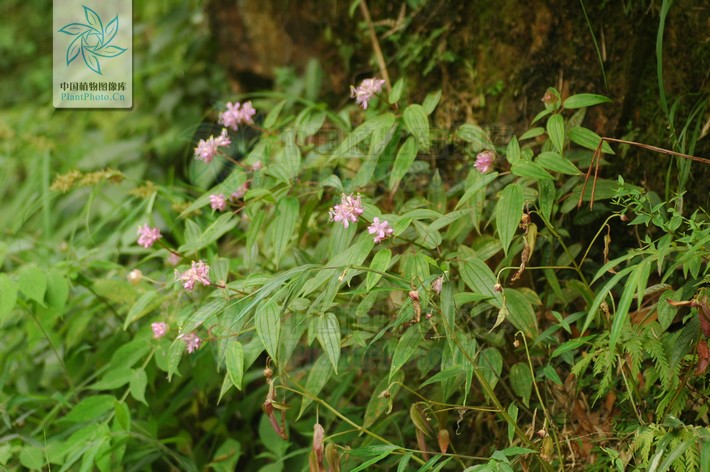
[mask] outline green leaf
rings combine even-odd
[[[235,227],[238,221],[231,212],[226,212],[219,217],[203,231],[199,238],[195,242],[183,244],[177,251],[184,254],[192,254],[214,242]]]
[[[645,259],[642,263],[636,266],[629,276],[614,314],[609,339],[609,351],[614,352],[615,346],[621,335],[622,329],[628,317],[629,310],[641,277],[645,268],[652,259]]]
[[[400,78],[393,86],[389,96],[389,104],[393,104],[397,103],[400,99],[402,95],[404,89],[405,83],[405,78]]]
[[[370,269],[373,271],[382,272],[386,272],[389,267],[392,253],[390,249],[381,249],[374,256],[370,265]],[[368,292],[375,286],[382,276],[381,274],[374,272],[368,272],[366,278],[366,289]]]
[[[517,139],[514,135],[509,142],[506,151],[506,158],[508,162],[512,164],[521,159],[521,152],[519,144]]]
[[[668,303],[668,301],[675,299],[674,292],[671,290],[666,290],[659,298],[657,305],[657,315],[658,321],[663,331],[668,329],[676,315],[678,308]]]
[[[111,369],[97,382],[88,387],[93,390],[112,390],[123,386],[129,383],[133,375],[133,370],[125,367],[120,367]]]
[[[556,190],[553,181],[546,179],[538,181],[538,186],[539,194],[538,198],[541,212],[545,219],[549,221],[550,220],[555,200]]]
[[[441,382],[450,379],[455,378],[459,375],[463,375],[464,371],[459,364],[456,366],[450,367],[437,373],[430,377],[423,383],[422,382],[421,387],[435,383]]]
[[[83,399],[76,405],[72,409],[68,414],[61,419],[61,421],[74,423],[85,422],[98,422],[103,414],[113,409],[116,398],[110,395],[94,395]]]
[[[18,272],[18,284],[21,293],[29,299],[37,302],[43,305],[44,297],[47,287],[47,278],[44,271],[33,265],[27,265],[20,268]]]
[[[257,333],[263,344],[267,352],[274,362],[277,360],[277,352],[281,327],[280,313],[280,309],[275,301],[271,300],[262,303],[256,311],[255,320],[255,326]]]
[[[508,319],[515,328],[523,332],[528,338],[535,338],[538,334],[537,320],[531,303],[525,295],[516,289],[504,288],[504,298],[508,313]]]
[[[375,423],[378,417],[386,411],[389,403],[396,395],[399,390],[404,379],[404,373],[399,371],[391,382],[387,375],[381,379],[373,391],[367,406],[366,411],[364,416],[363,427],[368,428]],[[388,396],[382,395],[389,387]]]
[[[525,407],[529,406],[529,402],[532,391],[533,383],[533,378],[528,365],[522,362],[520,362],[513,365],[510,370],[510,381],[513,392],[521,398]]]
[[[221,298],[213,299],[202,305],[193,313],[189,317],[184,324],[181,331],[185,333],[194,331],[197,328],[212,318],[222,313],[228,304],[228,300]]]
[[[471,144],[472,143],[471,152],[476,153],[488,149],[494,149],[494,145],[485,131],[480,127],[476,125],[467,123],[462,125],[457,129],[456,134],[458,138]]]
[[[441,89],[437,91],[430,93],[426,96],[422,106],[428,116],[434,111],[440,100],[442,93]]]
[[[270,129],[275,125],[280,113],[283,108],[288,102],[288,100],[283,100],[273,107],[265,119],[263,125],[264,129]]]
[[[457,203],[455,209],[459,209],[463,205],[476,196],[476,194],[486,187],[489,183],[495,180],[499,174],[496,172],[492,172],[485,174],[481,175],[474,184],[467,188],[460,200]]]
[[[419,343],[421,340],[421,336],[419,332],[418,325],[408,327],[400,338],[396,347],[393,355],[389,377],[390,382],[391,382],[396,373],[400,370],[409,359],[417,348]]]
[[[244,370],[244,353],[242,344],[235,340],[230,340],[227,345],[226,352],[225,362],[229,378],[234,386],[239,390],[242,390],[242,385]]]
[[[553,382],[561,386],[563,385],[563,384],[559,376],[553,366],[548,364],[543,368],[542,372],[544,376]]]
[[[233,438],[227,438],[217,450],[214,455],[209,465],[215,472],[232,472],[236,470],[236,466],[241,455],[241,444]]]
[[[331,377],[333,373],[333,368],[329,356],[325,353],[319,357],[311,367],[309,371],[305,386],[305,391],[314,397],[317,397],[322,389]],[[303,396],[299,413],[297,419],[301,417],[307,408],[312,403],[312,399],[306,396]]]
[[[500,377],[502,371],[503,359],[499,351],[494,347],[490,347],[481,351],[478,360],[478,367],[482,377],[485,379],[492,389],[495,387]]]
[[[541,127],[533,127],[524,133],[519,137],[519,141],[524,141],[522,140],[531,139],[540,136],[545,133],[545,129]]]
[[[21,448],[19,458],[21,464],[28,469],[33,470],[42,470],[45,463],[45,455],[42,449],[38,447],[26,445]]]
[[[129,389],[131,394],[134,399],[146,405],[147,405],[145,398],[145,393],[147,385],[147,375],[144,369],[140,368],[141,369],[136,369],[130,379]]]
[[[542,152],[537,157],[534,162],[543,168],[546,169],[563,174],[570,175],[581,175],[580,171],[573,163],[556,152]]]
[[[149,313],[160,304],[161,300],[155,300],[157,295],[157,291],[150,291],[143,294],[133,305],[129,311],[125,321],[123,329],[126,330],[131,323],[139,319]]]
[[[320,130],[326,118],[326,111],[314,108],[308,108],[298,115],[295,125],[298,136],[298,142],[301,143],[305,137],[310,137]],[[293,143],[289,143],[289,147],[293,147]],[[300,150],[299,152],[299,162],[300,160]]]
[[[285,250],[287,245],[293,234],[299,219],[300,203],[295,197],[285,197],[278,202],[276,208],[276,215],[271,228],[273,236],[275,257],[276,267],[278,268],[280,260]]]
[[[420,146],[424,151],[428,151],[430,146],[429,123],[426,111],[421,105],[415,104],[409,106],[404,110],[403,119],[405,127],[417,140]]]
[[[573,95],[567,98],[564,102],[564,108],[569,109],[574,109],[592,106],[599,104],[604,103],[612,102],[612,100],[606,97],[601,95],[584,93],[585,94],[579,94]]]
[[[569,130],[569,136],[571,141],[585,148],[595,151],[601,142],[601,138],[599,135],[588,129],[583,127],[575,127]],[[602,152],[609,154],[615,154],[608,142],[603,142],[602,147]]]
[[[7,274],[0,273],[0,322],[2,322],[6,317],[10,315],[16,303],[18,288],[17,284],[6,275]]]
[[[488,266],[482,260],[475,258],[471,258],[460,263],[460,275],[466,285],[476,293],[485,295],[493,299],[491,302],[494,306],[500,307],[502,302],[502,295],[495,291],[496,277]]]
[[[69,285],[65,276],[56,270],[51,269],[47,271],[47,290],[45,296],[48,305],[56,309],[62,309],[66,304],[69,294]]]
[[[401,179],[405,176],[415,159],[419,150],[419,146],[416,139],[413,137],[409,137],[400,148],[397,154],[390,177],[389,184],[390,190],[395,191],[399,185]]]
[[[340,355],[340,349],[341,335],[340,326],[337,317],[332,313],[326,313],[317,319],[316,324],[316,336],[321,346],[327,355],[331,363],[337,376],[338,363]]]
[[[375,129],[382,127],[390,127],[394,122],[395,118],[392,113],[386,113],[367,120],[359,126],[348,135],[344,137],[342,142],[334,152],[328,162],[339,158],[346,157],[352,149],[362,141],[370,136]]]
[[[536,180],[551,179],[551,180],[555,178],[535,162],[524,160],[521,159],[513,163],[511,167],[511,172],[515,175],[522,177],[528,177]]]
[[[180,338],[176,338],[170,346],[168,350],[167,357],[167,365],[168,381],[171,381],[173,375],[178,369],[181,358],[185,349],[185,344]]]
[[[553,145],[555,149],[558,153],[562,154],[564,143],[564,122],[562,116],[559,114],[554,114],[548,119],[547,124],[547,132]]]
[[[521,187],[516,183],[511,183],[504,188],[500,193],[500,198],[496,206],[495,215],[496,213],[496,222],[499,238],[503,247],[504,252],[506,255],[511,242],[515,234],[522,217],[524,199]]]

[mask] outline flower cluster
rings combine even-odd
[[[385,80],[374,78],[366,79],[357,87],[351,86],[351,97],[356,99],[356,103],[362,106],[363,109],[367,109],[369,100],[376,94],[382,90],[382,86],[385,84]]]
[[[204,161],[207,165],[211,162],[217,154],[219,147],[228,147],[231,143],[227,129],[223,128],[221,133],[218,137],[211,136],[206,140],[203,139],[199,141],[198,145],[195,149],[195,159]]]
[[[360,195],[355,196],[342,194],[341,203],[335,206],[329,210],[330,220],[336,222],[342,223],[345,228],[349,227],[350,222],[357,223],[358,216],[362,214],[364,210],[363,209]]]
[[[230,195],[230,200],[237,200],[244,197],[247,192],[249,188],[249,186],[248,182],[244,182],[239,188]]]
[[[190,333],[182,334],[177,337],[185,343],[187,352],[192,353],[197,350],[200,346],[202,342],[201,338],[193,332]]]
[[[162,338],[166,334],[169,329],[167,323],[163,322],[155,322],[151,324],[151,328],[153,332],[153,337],[154,339],[158,339]]]
[[[492,169],[495,158],[495,154],[489,150],[480,152],[477,156],[474,166],[479,172],[483,174],[488,172]]]
[[[227,110],[219,115],[219,123],[236,131],[237,131],[239,125],[245,123],[253,123],[253,117],[256,113],[256,111],[253,107],[250,101],[241,104],[238,102],[234,104],[230,102],[226,103]]]
[[[209,273],[210,267],[201,260],[196,262],[192,261],[191,268],[180,274],[176,268],[175,273],[175,280],[179,280],[183,282],[183,287],[188,291],[192,291],[196,282],[199,282],[206,286],[210,285]]]
[[[373,222],[368,228],[368,232],[371,234],[375,234],[374,241],[375,243],[379,243],[388,236],[392,234],[395,231],[389,225],[387,220],[380,221],[379,217],[374,217]]]
[[[138,244],[145,248],[149,248],[158,240],[162,237],[160,231],[157,227],[153,229],[146,224],[142,226],[139,226],[138,231],[139,236],[138,240]]]
[[[212,210],[223,211],[226,209],[226,197],[222,194],[213,194],[209,197]]]

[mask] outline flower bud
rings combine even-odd
[[[142,272],[138,269],[133,269],[127,276],[127,280],[133,285],[138,285],[141,281],[143,276]]]

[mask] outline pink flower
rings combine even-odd
[[[167,264],[172,265],[170,266],[175,266],[180,263],[181,259],[181,256],[175,253],[171,252],[168,256],[166,260]]]
[[[151,326],[153,333],[153,338],[155,339],[159,339],[163,337],[167,332],[169,328],[168,325],[164,322],[155,322],[151,324]]]
[[[230,195],[230,200],[236,200],[244,197],[244,196],[247,192],[249,188],[248,182],[245,182],[235,191]]]
[[[251,170],[253,171],[257,171],[261,169],[262,169],[263,165],[261,161],[256,161],[255,163],[251,165]]]
[[[158,240],[162,237],[159,228],[151,228],[146,224],[139,227],[138,232],[139,236],[138,240],[138,244],[146,248],[150,247]]]
[[[476,160],[474,167],[482,174],[486,173],[492,169],[495,158],[495,154],[491,151],[487,150],[482,152],[477,155]]]
[[[250,101],[242,105],[238,102],[233,104],[229,101],[226,105],[227,110],[219,115],[219,123],[236,131],[238,130],[238,125],[245,123],[253,123],[253,119],[252,119],[256,112]]]
[[[219,147],[225,147],[231,144],[227,129],[223,128],[221,133],[218,137],[210,136],[210,138],[206,140],[203,139],[199,141],[198,145],[195,149],[195,159],[201,160],[208,164],[212,161],[217,154]]]
[[[374,241],[375,243],[379,243],[389,235],[393,234],[394,230],[390,227],[388,221],[380,221],[378,217],[374,217],[373,222],[368,228],[368,232],[371,234],[375,234]]]
[[[178,339],[182,339],[186,346],[187,353],[192,353],[197,350],[200,346],[202,342],[198,335],[193,332],[185,334],[178,335]]]
[[[341,203],[330,209],[329,213],[331,221],[337,222],[341,222],[345,228],[348,228],[350,222],[357,223],[358,216],[362,214],[363,210],[360,195],[355,196],[342,194]]]
[[[363,109],[367,109],[369,100],[376,94],[380,92],[386,81],[375,78],[370,79],[365,79],[357,88],[351,85],[351,97],[356,99],[356,103],[362,106]]]
[[[199,282],[206,286],[211,284],[209,277],[209,266],[200,260],[199,262],[192,261],[191,268],[181,274],[175,269],[175,280],[181,280],[186,291],[192,291],[194,288],[195,282]]]
[[[441,292],[443,283],[443,276],[439,277],[433,281],[431,286],[433,291],[438,294]]]
[[[226,199],[224,195],[220,194],[211,194],[210,197],[210,205],[213,210],[224,211],[226,208]]]

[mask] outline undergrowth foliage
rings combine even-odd
[[[431,118],[442,93],[430,93],[422,103],[409,103],[404,79],[384,93],[384,81],[372,77],[351,91],[355,102],[338,111],[304,98],[273,92],[255,94],[218,107],[213,119],[225,128],[196,143],[187,183],[130,182],[99,227],[76,228],[92,236],[84,245],[65,247],[66,257],[49,269],[25,263],[20,240],[0,252],[0,320],[6,345],[36,353],[37,379],[3,354],[0,463],[31,468],[121,470],[168,466],[182,470],[375,470],[548,470],[580,467],[694,470],[710,468],[710,431],[702,425],[708,421],[706,370],[710,360],[706,339],[710,334],[710,224],[702,209],[689,214],[624,180],[584,176],[597,155],[614,158],[612,147],[584,125],[585,109],[610,102],[601,95],[579,94],[564,98],[550,88],[529,130],[505,143],[494,143],[485,128],[469,122],[444,132],[432,129]],[[59,205],[82,186],[111,187],[119,172],[108,169],[89,182],[79,171],[57,177],[53,188]],[[635,237],[638,248],[626,251],[613,240]],[[249,139],[237,131],[246,127],[259,131]],[[576,208],[595,199],[592,209]]]

